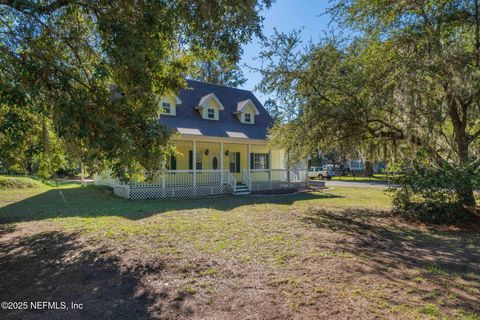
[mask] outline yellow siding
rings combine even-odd
[[[160,106],[160,112],[163,113],[162,108],[162,104],[165,102],[170,104],[171,106],[171,113],[168,115],[176,115],[176,97],[174,96],[165,96],[160,99],[159,108]],[[165,112],[164,114],[166,114]]]
[[[248,168],[250,157],[248,153],[248,145],[239,143],[224,143],[223,156],[223,170],[230,170],[230,158],[234,152],[240,152],[240,173],[232,173],[238,182],[243,180],[243,170]],[[213,161],[214,157],[217,157],[218,165],[218,170],[222,169],[220,163],[222,157],[220,143],[216,142],[197,142],[197,153],[201,152],[202,160],[202,170],[213,170]],[[177,151],[177,170],[189,170],[189,150],[193,150],[193,141],[176,141]],[[284,150],[271,150],[270,155],[270,164],[272,169],[284,169]],[[264,145],[250,144],[250,153],[269,153],[268,148]],[[208,150],[208,155],[206,154],[206,150]]]
[[[285,152],[282,150],[272,150],[271,153],[271,168],[274,169],[284,169],[285,167]]]

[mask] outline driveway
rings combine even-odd
[[[326,184],[326,187],[342,186],[345,187],[355,187],[376,188],[387,189],[389,186],[387,182],[379,181],[325,181],[327,182],[316,180],[310,180],[309,183],[312,186],[318,186],[324,183]]]

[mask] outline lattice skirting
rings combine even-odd
[[[120,197],[127,198],[129,197],[129,187],[125,185],[115,185],[113,186],[114,194]]]
[[[258,191],[277,190],[293,188],[297,188],[300,187],[305,186],[305,182],[300,181],[290,182],[290,185],[286,182],[282,181],[273,181],[271,183],[267,181],[265,182],[252,182],[251,187],[251,191]]]
[[[215,196],[220,195],[233,194],[233,188],[229,185],[217,186],[198,186],[194,188],[193,186],[179,187],[166,187],[168,188],[154,187],[130,188],[127,198],[135,200],[142,199],[167,198],[196,198],[208,196]]]

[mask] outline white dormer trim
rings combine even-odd
[[[167,103],[170,104],[170,112],[160,111],[161,116],[162,115],[166,115],[175,116],[176,114],[176,109],[178,105],[182,104],[182,102],[180,98],[176,95],[166,95],[158,97],[158,104],[161,109],[163,109],[163,103]]]
[[[217,102],[220,107],[220,110],[224,110],[224,106],[216,96],[214,93],[211,93],[207,95],[201,98],[201,99],[198,106],[197,105],[196,109],[200,109],[205,107],[208,102],[212,99],[213,99]]]
[[[255,115],[259,115],[260,114],[258,109],[251,99],[249,99],[242,101],[238,102],[237,107],[237,111],[234,113],[242,113],[245,108],[249,105],[255,110]]]
[[[174,95],[176,102],[177,105],[182,104],[182,102],[180,98],[176,95]]]

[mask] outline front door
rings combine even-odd
[[[216,155],[212,155],[211,160],[211,168],[214,170],[220,170],[220,160],[219,156],[215,154]]]

